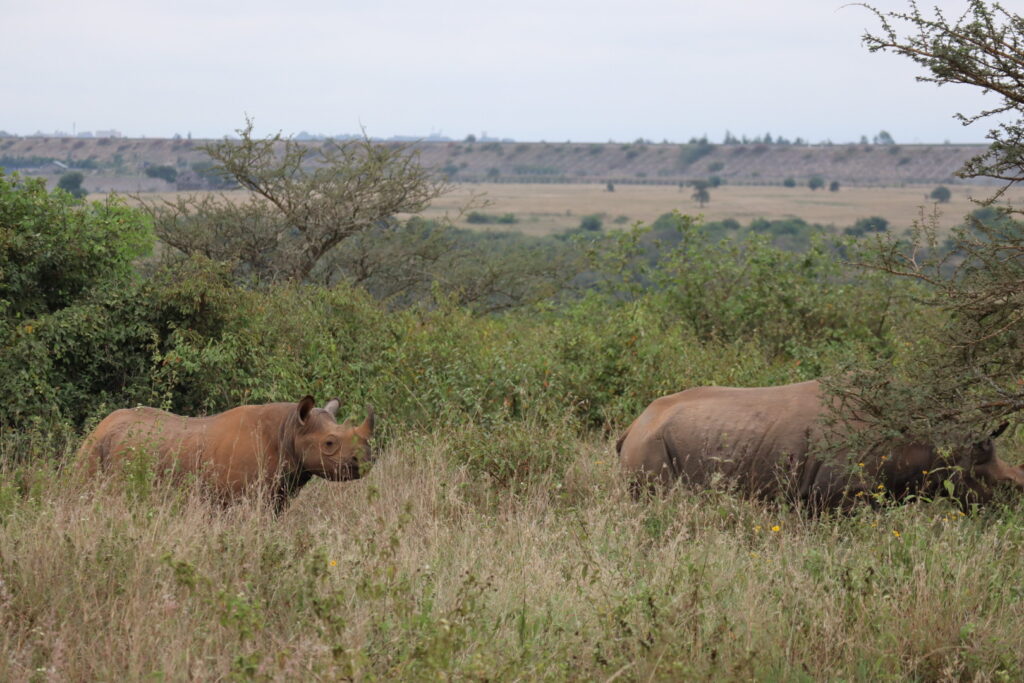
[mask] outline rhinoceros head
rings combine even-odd
[[[370,441],[373,435],[375,418],[373,408],[368,406],[366,418],[360,425],[353,427],[348,419],[340,425],[335,420],[341,402],[336,398],[329,400],[322,409],[316,408],[313,397],[307,395],[296,406],[295,432],[293,438],[294,450],[304,471],[335,481],[360,478],[361,466],[368,464],[370,457]]]
[[[954,495],[968,502],[986,502],[991,499],[995,490],[1000,487],[1009,486],[1024,492],[1024,468],[1009,464],[998,457],[994,441],[1009,425],[1004,423],[983,440],[972,444],[962,450],[955,462],[959,476],[952,478],[955,488]]]

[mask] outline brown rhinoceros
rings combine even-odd
[[[829,449],[825,441],[826,430],[820,418],[827,412],[818,380],[788,385],[756,388],[700,387],[655,399],[618,440],[617,447],[623,469],[633,476],[634,492],[653,483],[668,485],[680,479],[694,486],[707,486],[719,481],[751,496],[800,502],[816,509],[848,506],[853,501],[882,491],[900,500],[914,493],[929,495],[946,492],[952,482],[954,495],[964,501],[988,501],[993,486],[1006,481],[1024,490],[1024,468],[1011,466],[995,455],[992,439],[1004,430],[1005,424],[984,440],[946,453],[927,443],[877,443],[858,456],[845,449]]]
[[[236,407],[219,414],[201,418],[185,417],[149,407],[117,410],[106,417],[86,438],[78,453],[79,463],[89,475],[106,470],[136,456],[151,457],[158,472],[195,475],[210,485],[226,501],[248,494],[266,496],[279,510],[314,475],[337,481],[355,479],[360,476],[360,468],[369,458],[369,441],[374,431],[374,414],[371,406],[364,422],[355,428],[347,421],[340,425],[335,421],[340,402],[333,398],[321,409],[316,408],[313,397],[307,396],[297,403],[277,403]]]

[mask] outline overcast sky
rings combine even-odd
[[[442,134],[459,140],[470,133],[526,141],[686,140],[706,134],[715,143],[729,130],[738,137],[764,135],[846,143],[887,130],[897,142],[983,142],[986,124],[964,127],[951,116],[957,111],[971,113],[991,103],[971,88],[915,83],[919,70],[910,60],[891,54],[869,54],[860,42],[863,31],[877,26],[869,11],[834,0],[405,0],[170,0],[0,0],[0,39],[5,55],[0,72],[0,130],[15,133],[116,129],[129,136],[220,137],[233,132],[251,114],[260,133],[356,133],[363,127],[370,136]],[[951,15],[964,11],[966,0],[923,0],[922,6],[940,6]],[[873,4],[884,9],[906,9],[904,0],[879,0]]]

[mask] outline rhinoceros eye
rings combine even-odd
[[[330,438],[323,441],[323,446],[324,450],[329,452],[334,450],[337,446],[337,442],[334,438]]]

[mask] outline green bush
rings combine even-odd
[[[472,224],[491,224],[510,225],[518,223],[518,218],[512,213],[507,213],[498,215],[485,213],[476,211],[471,211],[466,217],[466,222]]]
[[[104,203],[81,204],[62,191],[47,192],[44,180],[0,173],[0,317],[23,319],[44,315],[75,303],[94,286],[110,281],[121,281],[131,275],[133,260],[149,252],[153,243],[152,233],[140,213],[127,207],[119,199],[111,198]]]
[[[656,396],[703,383],[770,384],[817,376],[853,353],[889,354],[890,320],[901,318],[892,289],[847,271],[820,237],[808,237],[804,252],[784,251],[769,241],[810,235],[815,228],[802,221],[700,224],[677,214],[661,216],[652,228],[579,233],[579,240],[529,239],[517,235],[453,232],[441,246],[414,297],[379,300],[370,295],[382,284],[370,278],[361,287],[344,278],[329,284],[242,286],[230,266],[198,257],[167,261],[146,278],[132,278],[130,260],[151,238],[134,213],[118,205],[79,205],[63,194],[7,185],[0,206],[6,215],[55,206],[97,231],[93,238],[108,262],[91,258],[91,250],[68,252],[65,275],[85,269],[68,296],[30,298],[46,278],[30,278],[33,251],[10,262],[22,263],[24,279],[4,283],[6,293],[23,286],[26,296],[6,294],[3,340],[10,362],[0,366],[0,383],[9,399],[0,409],[0,425],[81,424],[116,407],[144,403],[186,414],[208,413],[240,404],[296,399],[307,393],[341,397],[345,411],[358,417],[367,403],[377,407],[386,441],[393,430],[447,425],[479,436],[488,428],[502,434],[509,453],[488,456],[485,449],[460,449],[469,468],[509,485],[551,466],[547,446],[516,439],[526,425],[547,425],[555,433],[623,425]],[[588,254],[588,270],[566,285],[579,270],[571,261],[579,251]],[[51,240],[67,225],[45,213],[36,219],[51,226]],[[403,271],[378,260],[381,277],[392,281]],[[500,315],[483,314],[501,305],[500,296],[518,299]],[[394,264],[412,264],[400,248]]]
[[[946,186],[937,186],[930,193],[929,197],[940,203],[946,203],[951,199],[952,193]]]
[[[146,175],[149,177],[162,179],[169,183],[176,183],[178,172],[174,166],[164,165],[153,165],[147,167],[145,170]]]
[[[710,154],[714,151],[714,145],[708,142],[705,137],[699,140],[691,140],[690,143],[681,147],[677,163],[677,168],[681,170],[685,169],[702,158]]]
[[[844,229],[844,234],[855,236],[862,236],[866,234],[887,232],[889,229],[889,223],[887,219],[877,216],[858,219],[853,226]]]
[[[58,183],[58,187],[77,199],[85,197],[89,192],[82,187],[84,176],[81,172],[76,171],[63,174],[59,179]]]

